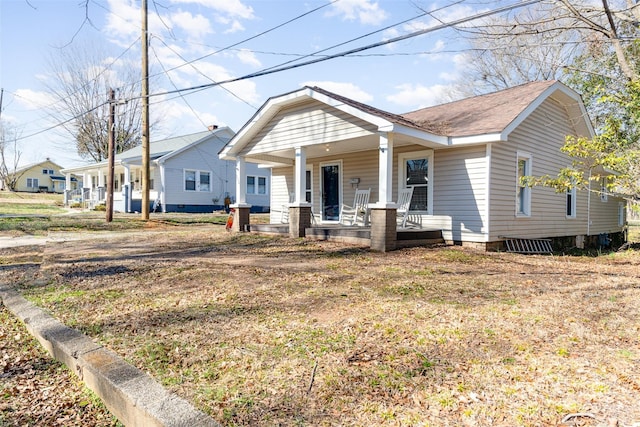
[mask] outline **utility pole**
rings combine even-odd
[[[108,170],[107,183],[106,206],[106,222],[112,222],[113,218],[113,204],[114,182],[115,132],[115,110],[116,106],[115,101],[115,91],[110,88],[109,95],[109,105],[108,136]]]
[[[141,211],[143,220],[148,220],[150,207],[149,197],[150,185],[150,164],[149,160],[150,156],[149,139],[149,90],[148,43],[148,33],[147,29],[148,23],[148,15],[147,0],[141,0],[142,22],[142,32],[141,36],[142,40],[142,87],[141,91],[142,111],[142,202]]]

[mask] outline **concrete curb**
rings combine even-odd
[[[86,336],[75,330],[66,326],[27,300],[9,286],[0,284],[0,298],[9,311],[22,321],[28,330],[54,358],[62,362],[84,382],[86,386],[99,396],[111,413],[126,426],[156,427],[219,427],[219,424],[206,414],[196,409],[185,400],[167,391],[149,375],[123,361],[118,355],[96,343]]]

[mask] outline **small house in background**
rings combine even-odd
[[[150,210],[154,212],[170,212],[203,213],[225,209],[225,198],[235,202],[235,163],[218,159],[218,153],[227,142],[234,136],[234,132],[227,127],[212,126],[206,131],[155,141],[149,143],[150,159]],[[142,147],[138,146],[115,155],[114,180],[114,210],[121,212],[140,212],[142,208]],[[69,205],[79,203],[87,209],[105,203],[108,174],[108,161],[101,162],[63,169],[63,173],[69,177],[75,174],[82,179],[82,185],[77,191],[68,193],[65,202]],[[269,212],[269,197],[270,174],[268,169],[260,169],[255,165],[248,169],[246,179],[251,193],[249,197],[254,205],[253,212]]]
[[[317,87],[305,87],[293,92],[270,98],[225,147],[221,153],[223,159],[234,160],[240,165],[258,163],[270,167],[272,175],[271,206],[272,229],[298,236],[344,239],[347,232],[340,222],[342,206],[351,204],[358,189],[370,189],[368,226],[361,227],[356,238],[370,242],[372,248],[383,251],[409,244],[405,239],[421,240],[420,230],[437,232],[446,243],[509,249],[509,243],[545,239],[564,246],[580,246],[622,237],[626,222],[624,200],[607,193],[605,184],[593,183],[589,192],[572,189],[561,194],[551,188],[523,186],[522,176],[553,176],[572,162],[560,149],[568,135],[592,137],[594,133],[579,94],[558,81],[539,81],[501,91],[402,114],[390,113]],[[400,193],[409,187],[413,189],[407,220],[398,226],[395,221]],[[277,209],[288,210],[288,215],[278,214]],[[251,226],[251,231],[260,231],[261,225]],[[289,225],[276,227],[285,218]],[[247,228],[247,224],[238,224],[239,231]]]
[[[21,167],[12,173],[15,180],[14,190],[21,192],[37,192],[62,193],[67,189],[75,189],[77,184],[76,176],[71,175],[68,182],[63,174],[61,173],[62,167],[48,158],[46,160]],[[9,189],[5,182],[0,182],[0,189],[5,190]]]

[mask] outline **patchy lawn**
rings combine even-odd
[[[64,365],[52,359],[14,316],[0,303],[0,426],[63,426],[92,427],[123,426],[107,410],[99,399],[82,384]],[[0,255],[0,280],[6,278],[11,270],[11,277],[20,281],[29,280],[37,271],[42,255],[37,248],[24,247],[17,249],[5,249]]]
[[[565,416],[572,425],[607,425],[612,418],[627,426],[640,422],[640,318],[640,252],[629,251],[599,256],[527,256],[503,253],[487,253],[455,247],[413,248],[380,255],[363,248],[295,239],[226,233],[221,225],[159,225],[155,229],[135,230],[104,238],[47,245],[36,280],[15,280],[28,298],[51,311],[57,318],[98,340],[225,425],[355,425],[450,426],[469,425],[518,426],[559,425]],[[7,262],[7,255],[0,255],[0,264]]]

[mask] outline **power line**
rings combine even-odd
[[[196,91],[221,85],[281,72],[326,61],[332,59],[349,56],[364,51],[405,40],[443,29],[451,27],[496,14],[537,3],[543,0],[527,0],[520,3],[499,8],[480,13],[464,18],[438,25],[386,40],[334,54],[295,64],[283,66],[283,64],[265,69],[239,77],[229,79],[215,83],[205,84],[176,90],[150,94],[149,97],[165,95],[181,92]],[[284,64],[289,64],[290,61]]]

